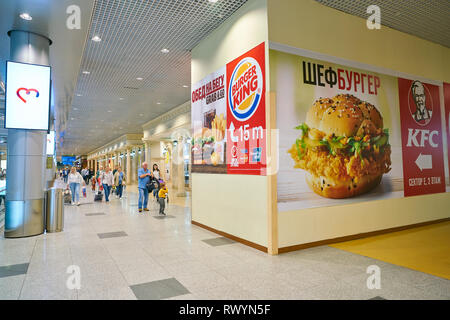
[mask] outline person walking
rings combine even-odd
[[[63,178],[65,183],[69,183],[68,182],[69,169],[66,167],[63,171]],[[75,169],[73,166],[72,169]]]
[[[125,181],[125,176],[120,166],[119,166],[114,176],[114,183],[116,187],[116,193],[118,198],[121,199],[122,197],[124,181]]]
[[[160,205],[160,209],[159,213],[163,215],[165,215],[164,208],[165,210],[165,202],[168,192],[168,190],[164,182],[162,182],[160,186],[160,190],[157,192],[159,193],[158,197],[158,201]]]
[[[101,181],[105,194],[105,201],[108,202],[109,202],[109,197],[111,190],[111,189],[114,184],[114,177],[109,166],[106,166],[106,168],[104,172],[102,172],[101,177]]]
[[[153,176],[157,186],[153,191],[153,195],[156,200],[158,200],[158,195],[160,187],[160,181],[159,183],[160,177],[160,171],[158,165],[159,164],[154,163],[153,166],[152,170]]]
[[[86,168],[88,167],[84,168],[81,170],[81,174],[83,178],[85,183],[88,184],[87,179],[88,173],[88,169]]]
[[[142,165],[142,169],[141,167],[138,171],[138,185],[139,195],[138,208],[139,212],[146,211],[150,211],[147,207],[148,201],[148,193],[147,184],[151,181],[153,177],[151,172],[148,168],[148,166],[147,162],[143,162]]]
[[[75,167],[72,167],[67,179],[71,191],[72,197],[72,205],[80,205],[80,200],[79,202],[80,194],[80,187],[81,185],[84,181],[82,177],[79,172],[77,172]]]
[[[101,175],[103,171],[103,167],[101,166],[100,166],[95,174],[96,185],[97,183],[99,190],[99,191],[103,191],[100,189],[104,188],[101,186]]]

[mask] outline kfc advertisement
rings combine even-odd
[[[405,196],[445,192],[445,174],[443,150],[443,144],[440,102],[439,95],[439,87],[419,81],[398,78],[402,136],[404,191]]]
[[[316,59],[278,51],[270,50],[271,91],[276,92],[277,126],[279,130],[279,168],[277,186],[279,212],[326,206],[349,204],[359,202],[441,192],[445,192],[445,180],[439,94],[439,87],[413,80],[405,80],[392,76]]]

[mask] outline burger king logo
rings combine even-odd
[[[230,79],[230,83],[228,91],[229,108],[234,117],[239,121],[244,121],[252,117],[252,116],[257,110],[260,103],[263,89],[263,78],[261,69],[259,63],[254,58],[246,57],[241,60],[235,67]]]

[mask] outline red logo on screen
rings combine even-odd
[[[25,94],[28,95],[32,92],[35,92],[36,94],[36,98],[40,97],[39,96],[39,91],[35,89],[19,88],[17,91],[17,95],[24,103],[28,102],[21,96],[21,91],[25,91]]]

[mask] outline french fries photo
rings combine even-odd
[[[224,138],[226,127],[226,121],[224,118],[224,114],[223,113],[218,116],[217,114],[211,124],[212,132],[212,136],[214,137],[215,141],[222,141]]]

